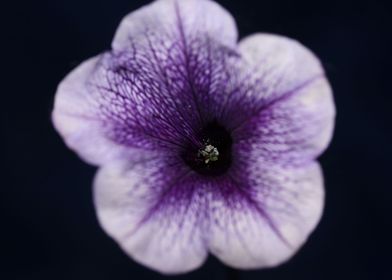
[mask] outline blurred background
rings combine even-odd
[[[66,147],[51,125],[50,114],[57,85],[68,72],[85,59],[108,49],[117,26],[124,15],[150,2],[133,0],[86,0],[42,1],[19,1],[3,4],[2,61],[1,113],[2,133],[5,144],[1,159],[3,163],[0,193],[0,279],[9,280],[51,280],[92,279],[96,280],[163,279],[168,278],[132,262],[102,230],[97,222],[92,201],[92,180],[96,169],[83,162]],[[260,1],[217,1],[230,11],[236,19],[241,37],[256,32],[277,33],[297,39],[312,50],[321,58],[333,88],[338,112],[335,136],[330,148],[320,159],[324,169],[327,197],[323,219],[307,243],[293,259],[278,268],[238,272],[227,268],[212,257],[199,270],[172,279],[303,279],[392,279],[391,262],[392,187],[391,183],[392,151],[391,111],[392,99],[391,84],[392,10],[389,1],[286,1],[282,0]]]

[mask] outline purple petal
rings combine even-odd
[[[204,238],[206,205],[203,188],[199,184],[199,179],[187,169],[183,167],[182,162],[177,162],[178,158],[164,158],[151,156],[132,164],[111,164],[100,169],[95,180],[95,203],[100,223],[107,233],[115,239],[126,253],[130,255],[133,259],[151,268],[167,274],[183,273],[194,269],[200,266],[207,256],[207,249]]]
[[[305,241],[320,219],[323,207],[324,195],[321,171],[317,163],[310,163],[301,167],[284,168],[280,166],[266,166],[262,160],[259,160],[237,174],[232,174],[232,179],[223,186],[229,185],[235,191],[235,195],[228,195],[223,193],[210,203],[211,211],[211,223],[209,243],[210,251],[222,261],[228,265],[238,268],[258,268],[275,266],[285,261],[293,255]]]

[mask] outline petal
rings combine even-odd
[[[200,266],[207,256],[207,250],[203,236],[205,219],[205,200],[202,195],[203,189],[197,187],[197,179],[189,174],[189,170],[185,170],[181,164],[158,158],[146,158],[134,164],[113,164],[101,168],[95,179],[95,203],[99,221],[105,230],[121,247],[133,259],[151,268],[166,274],[173,274],[187,272]]]
[[[92,164],[99,164],[110,160],[117,157],[124,152],[120,146],[116,145],[106,137],[101,126],[101,121],[96,111],[96,102],[93,97],[89,92],[88,84],[87,82],[88,78],[94,70],[101,56],[97,56],[84,62],[70,73],[60,84],[57,90],[54,108],[52,114],[52,119],[55,127],[62,136],[68,147],[77,152],[83,159]]]
[[[222,43],[223,45],[234,46],[237,40],[237,31],[234,19],[229,13],[215,2],[207,0],[158,0],[150,4],[141,8],[136,11],[129,14],[123,19],[117,31],[112,44],[114,50],[120,50],[127,49],[135,42],[141,42],[148,46],[147,37],[160,37],[163,44],[161,48],[174,43],[179,39],[184,40],[191,44],[194,39],[198,37],[209,37]]]
[[[227,98],[224,103],[225,116],[228,118],[233,128],[240,126],[252,117],[259,113],[271,104],[278,102],[290,95],[294,95],[301,90],[306,88],[319,79],[324,79],[324,72],[318,59],[312,52],[296,41],[282,36],[266,34],[257,34],[248,37],[242,40],[239,45],[239,49],[242,59],[238,64],[236,69],[237,75],[232,77],[236,80],[236,87],[228,90]],[[332,106],[327,103],[326,106]]]
[[[249,119],[241,126],[236,129],[234,133],[235,142],[233,150],[237,151],[236,157],[245,159],[251,162],[258,158],[262,158],[265,164],[272,164],[277,163],[289,165],[301,164],[317,157],[326,149],[331,140],[333,131],[335,113],[330,86],[325,78],[319,78],[307,86],[297,91],[292,95],[287,95],[278,102],[272,103],[257,114]]]
[[[317,163],[311,163],[305,166],[299,167],[284,168],[280,166],[265,166],[260,162],[256,162],[242,174],[233,174],[231,182],[227,182],[235,192],[228,196],[217,197],[211,203],[211,224],[209,244],[210,251],[224,263],[237,268],[259,268],[275,266],[289,259],[301,246],[315,227],[321,217],[323,206],[324,195],[321,171]]]
[[[222,92],[223,86],[228,81],[227,61],[231,56],[235,56],[237,33],[235,23],[231,15],[214,2],[206,0],[159,0],[132,13],[123,20],[118,29],[112,45],[115,53],[126,53],[128,57],[122,67],[128,69],[128,73],[120,75],[127,76],[131,74],[146,81],[142,85],[143,90],[134,90],[138,94],[137,99],[131,96],[125,96],[133,104],[138,104],[142,107],[148,107],[149,110],[128,109],[145,128],[147,122],[149,134],[157,137],[156,127],[160,127],[159,136],[163,128],[164,138],[171,138],[171,142],[179,142],[185,133],[189,138],[200,130],[204,124],[214,117],[214,113],[221,103],[220,96],[214,98]],[[136,88],[130,84],[127,88]]]

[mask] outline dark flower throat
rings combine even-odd
[[[187,165],[197,173],[208,176],[218,176],[224,174],[229,169],[232,160],[231,155],[232,138],[229,132],[223,126],[216,122],[211,122],[204,126],[204,127],[197,136],[202,144],[204,145],[200,147],[194,147],[194,145],[189,144],[184,150],[181,155]]]

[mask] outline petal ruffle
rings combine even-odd
[[[228,196],[223,193],[211,202],[211,223],[209,245],[210,251],[222,261],[228,265],[238,268],[258,268],[275,266],[289,259],[301,246],[315,227],[321,216],[323,207],[324,195],[321,170],[316,162],[301,167],[285,168],[278,166],[266,166],[259,162],[255,162],[250,169],[242,171],[245,173],[232,175],[232,180],[226,183],[233,192]]]
[[[163,273],[172,274],[187,272],[200,266],[207,256],[207,249],[204,238],[206,205],[204,191],[198,184],[198,179],[180,164],[172,161],[177,159],[147,158],[133,164],[111,164],[100,169],[95,180],[95,201],[98,218],[105,231],[117,241],[124,251],[137,261],[147,266]]]

